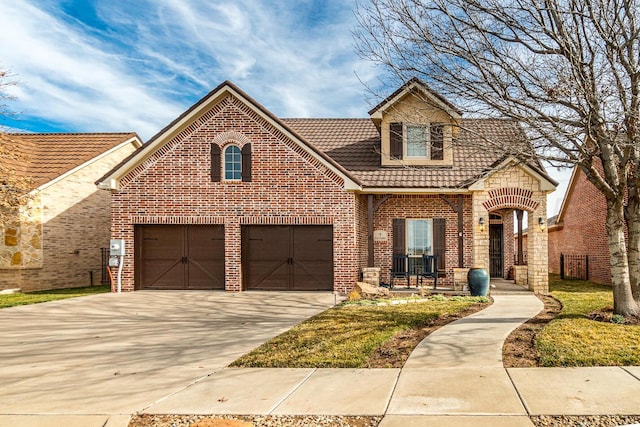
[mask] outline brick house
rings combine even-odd
[[[457,268],[490,267],[492,276],[504,277],[513,263],[512,245],[514,210],[528,210],[531,220],[546,216],[546,196],[557,186],[539,164],[530,164],[486,149],[482,142],[487,138],[504,143],[520,143],[525,138],[517,123],[507,120],[463,119],[458,109],[417,80],[410,81],[369,112],[369,119],[279,119],[230,82],[222,83],[96,183],[112,192],[112,238],[124,239],[128,250],[123,267],[123,290],[145,289],[304,290],[349,291],[367,266],[380,268],[381,281],[388,283],[393,253],[408,253],[412,264],[424,253],[438,255],[439,283],[451,284]],[[522,267],[520,278],[538,293],[547,291],[547,231],[535,230],[530,241],[528,268]]]
[[[583,172],[578,167],[574,169],[558,215],[554,223],[549,225],[549,268],[551,273],[560,274],[560,254],[581,256],[588,255],[588,279],[597,283],[611,284],[611,270],[606,228],[606,212],[607,208],[605,196],[590,183]],[[581,274],[584,270],[584,265],[577,265],[573,268]]]
[[[85,286],[90,284],[92,274],[95,281],[100,281],[101,265],[101,247],[108,247],[110,228],[110,196],[95,187],[94,181],[108,171],[141,146],[141,141],[135,133],[72,133],[51,133],[47,134],[3,134],[2,141],[12,152],[19,153],[19,158],[9,167],[18,175],[28,178],[32,191],[32,196],[27,207],[21,211],[19,219],[0,228],[0,289],[20,288],[24,291]]]

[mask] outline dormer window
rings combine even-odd
[[[443,160],[444,136],[444,124],[432,124],[428,125],[416,124],[390,123],[390,157],[397,160],[408,159]]]

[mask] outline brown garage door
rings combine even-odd
[[[202,290],[219,289],[224,289],[224,229],[222,225],[145,225],[136,227],[136,289],[198,289]]]
[[[242,227],[242,260],[243,282],[244,289],[253,290],[301,290],[308,291],[333,289],[333,233],[332,226],[292,226],[252,225]]]

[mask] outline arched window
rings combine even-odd
[[[234,144],[228,144],[223,151],[217,143],[211,143],[211,182],[220,182],[221,178],[226,181],[236,181],[251,182],[251,144],[247,143],[241,148]]]
[[[238,146],[234,145],[228,145],[224,150],[224,180],[241,180],[242,176],[242,159],[241,150]]]

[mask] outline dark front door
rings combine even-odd
[[[308,291],[333,289],[333,233],[332,226],[251,225],[242,227],[242,268],[244,290],[301,290]]]
[[[489,238],[490,240],[489,245],[490,277],[503,277],[503,224],[491,224],[489,227]]]
[[[203,290],[224,289],[224,229],[222,225],[145,225],[136,227],[136,289],[199,289]]]

